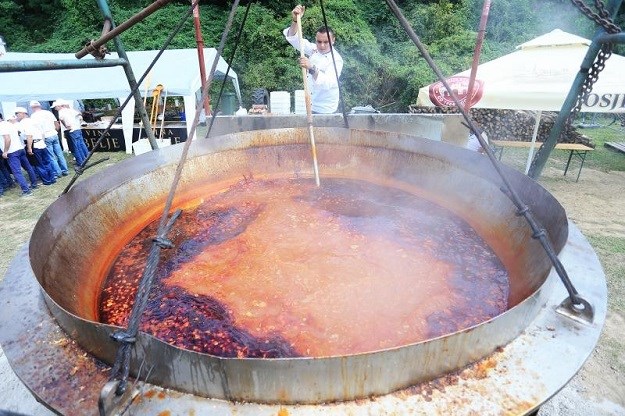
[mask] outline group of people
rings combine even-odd
[[[0,116],[0,146],[2,146],[2,160],[0,160],[0,195],[17,184],[21,188],[22,196],[30,196],[38,186],[39,180],[44,185],[53,185],[58,178],[69,175],[68,164],[60,142],[59,135],[61,123],[68,132],[70,149],[78,166],[82,166],[87,158],[89,152],[82,134],[82,114],[71,107],[71,103],[60,98],[50,106],[58,112],[58,118],[50,111],[42,108],[41,102],[31,101],[29,105],[31,109],[30,113],[25,107],[16,107],[13,115],[4,120]],[[27,182],[24,172],[28,178]]]

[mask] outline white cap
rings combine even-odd
[[[28,112],[26,108],[22,107],[16,107],[14,111],[15,114],[20,113],[24,113],[28,114]]]
[[[51,107],[54,108],[58,106],[61,106],[69,104],[64,100],[59,98],[52,103]]]
[[[30,100],[29,106],[32,107],[41,107],[41,105],[39,101],[33,100],[31,102]]]

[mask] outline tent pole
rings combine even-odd
[[[475,48],[473,56],[473,60],[471,69],[470,76],[465,103],[465,111],[469,111],[472,103],[471,102],[472,93],[474,86],[481,50],[485,33],[486,24],[488,19],[489,12],[491,1],[489,0],[485,0],[483,6]]]
[[[130,64],[123,44],[119,36],[113,38],[117,52],[120,58],[126,61],[123,67],[125,73],[131,90],[134,91],[133,96],[135,102],[136,108],[145,127],[147,137],[150,143],[152,150],[159,149],[153,133],[147,126],[151,125],[145,107],[142,103],[141,95],[137,87],[137,82]],[[100,9],[104,16],[104,18],[110,20],[113,29],[115,26],[110,9],[106,0],[97,0]]]
[[[532,137],[531,144],[528,155],[525,172],[526,176],[528,174],[533,157],[534,153],[536,138],[537,138],[538,130],[542,114],[540,110],[536,112],[535,119],[536,119]]]
[[[199,11],[199,1],[193,9],[193,14],[195,31],[195,35],[197,46],[198,57],[200,74],[201,80],[202,92],[204,89],[207,77],[206,76],[205,64],[204,55],[204,44],[201,29]],[[204,97],[204,112],[205,116],[209,116],[211,114],[210,99],[210,94],[206,94]],[[192,5],[195,0],[191,0]]]

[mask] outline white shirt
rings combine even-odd
[[[28,117],[24,117],[20,122],[19,125],[26,137],[31,136],[33,142],[32,144],[32,148],[45,149],[46,147],[44,139],[45,139],[43,132],[35,121]]]
[[[56,124],[57,120],[53,113],[47,110],[42,109],[35,111],[31,114],[30,118],[37,123],[40,128],[44,133],[45,138],[56,136],[58,135],[56,128]]]
[[[72,132],[81,129],[81,120],[82,116],[80,112],[71,108],[66,107],[62,107],[58,112],[59,116],[59,120],[63,123],[68,131]]]
[[[331,51],[324,54],[318,52],[315,44],[305,39],[302,39],[302,47],[305,55],[308,56],[311,64],[317,67],[318,71],[316,81],[311,74],[308,74],[308,83],[311,93],[312,111],[316,113],[333,113],[337,111],[339,102],[339,88],[336,73],[340,76],[343,66],[343,59],[337,51],[333,49],[334,58],[336,62],[336,72],[335,72]],[[282,32],[286,39],[291,45],[299,51],[300,49],[299,36],[296,34],[292,36],[288,36],[289,27]]]
[[[4,151],[4,136],[7,135],[10,137],[10,144],[7,153],[13,153],[20,150],[24,148],[24,145],[22,141],[19,136],[17,125],[5,120],[6,121],[0,121],[0,129],[1,145],[3,153]]]
[[[480,152],[484,150],[483,149],[476,135],[471,132],[466,146],[467,149]],[[482,132],[482,137],[487,144],[489,143],[486,133]]]

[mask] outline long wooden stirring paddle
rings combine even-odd
[[[317,158],[316,148],[313,130],[311,102],[311,97],[308,86],[307,75],[307,68],[302,67],[302,72],[304,88],[305,102],[307,117],[308,130],[311,147],[316,186],[320,186],[319,172]],[[297,14],[296,18],[298,35],[300,48],[300,56],[301,58],[305,57],[303,46],[303,40],[301,20],[300,14]]]

